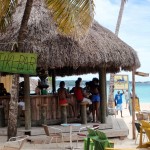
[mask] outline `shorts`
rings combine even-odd
[[[116,109],[117,110],[123,111],[122,110],[122,104],[117,104]]]
[[[83,98],[82,102],[87,102],[88,104],[92,104],[91,100],[87,98]]]
[[[100,96],[98,95],[92,95],[92,102],[100,102]]]
[[[129,102],[129,99],[126,99],[126,104],[130,103]]]
[[[68,103],[66,99],[60,99],[59,102],[60,106],[62,104],[67,104]]]

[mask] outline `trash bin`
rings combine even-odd
[[[0,127],[5,127],[5,119],[4,106],[0,106]]]

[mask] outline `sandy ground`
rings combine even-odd
[[[125,108],[125,102],[123,105],[123,119],[126,123],[129,129],[129,133],[128,137],[123,140],[117,139],[119,138],[112,139],[110,140],[114,141],[116,149],[117,148],[136,148],[138,146],[139,140],[139,135],[136,142],[136,143],[135,145],[135,140],[133,139],[132,126],[132,118],[129,113],[129,110]],[[150,112],[150,103],[141,103],[140,105],[140,109],[143,110],[149,110]],[[120,111],[116,117],[118,118],[122,118],[120,116]],[[147,138],[145,138],[144,141],[145,143],[147,140]],[[136,132],[136,137],[137,135],[137,130]]]
[[[132,118],[129,113],[129,110],[127,109],[125,109],[125,103],[123,106],[123,119],[126,123],[129,129],[129,133],[128,137],[123,140],[121,140],[117,138],[111,138],[110,140],[114,142],[115,146],[115,148],[135,148],[137,147],[139,142],[139,138],[138,137],[137,141],[135,145],[135,140],[133,140],[132,129]],[[23,147],[23,150],[31,150],[35,149],[34,150],[38,149],[42,150],[51,149],[62,149],[63,145],[59,143],[57,148],[57,146],[56,143],[50,144],[35,144],[25,143]],[[140,104],[141,110],[150,110],[150,103],[142,103]],[[6,136],[0,136],[0,148],[6,140]],[[79,142],[79,145],[77,145],[81,148],[79,149],[83,149],[83,142]],[[120,111],[116,117],[118,118],[122,118],[120,116]],[[63,146],[69,146],[69,142],[68,142]],[[76,147],[76,142],[73,142],[73,146]],[[147,140],[145,137],[145,141]],[[137,131],[136,134],[137,136]]]

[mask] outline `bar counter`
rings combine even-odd
[[[52,94],[50,95],[30,95],[31,109],[31,121],[33,126],[38,125],[40,125],[46,121],[46,123],[51,124],[56,124],[61,122],[61,111],[57,94],[52,95]],[[70,94],[68,99],[67,97],[68,102],[67,111],[67,118],[70,119],[74,119],[74,117],[78,115],[76,113],[77,107],[76,100],[73,94]],[[0,96],[0,105],[1,103],[3,107],[4,105],[5,121],[7,125],[7,120],[8,116],[9,106],[10,96]],[[18,117],[19,119],[19,121],[24,119],[20,117]],[[24,97],[19,97],[20,99]]]

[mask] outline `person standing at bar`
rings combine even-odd
[[[92,106],[92,110],[93,122],[95,122],[99,123],[99,114],[100,100],[99,83],[98,85],[99,81],[98,78],[93,78],[93,79],[90,86],[91,93],[92,95],[91,94]]]
[[[60,106],[62,104],[67,104],[68,103],[67,99],[69,96],[67,92],[67,89],[65,87],[65,82],[63,81],[61,81],[59,86],[60,88],[58,90],[58,94],[59,102]]]
[[[77,117],[79,118],[81,114],[79,113],[81,112],[80,105],[81,102],[87,102],[89,106],[90,105],[92,104],[91,100],[86,97],[86,95],[83,90],[81,86],[80,88],[80,85],[81,81],[77,80],[75,83],[75,88],[74,86],[70,92],[73,92],[76,98],[77,102],[77,112],[78,116]]]

